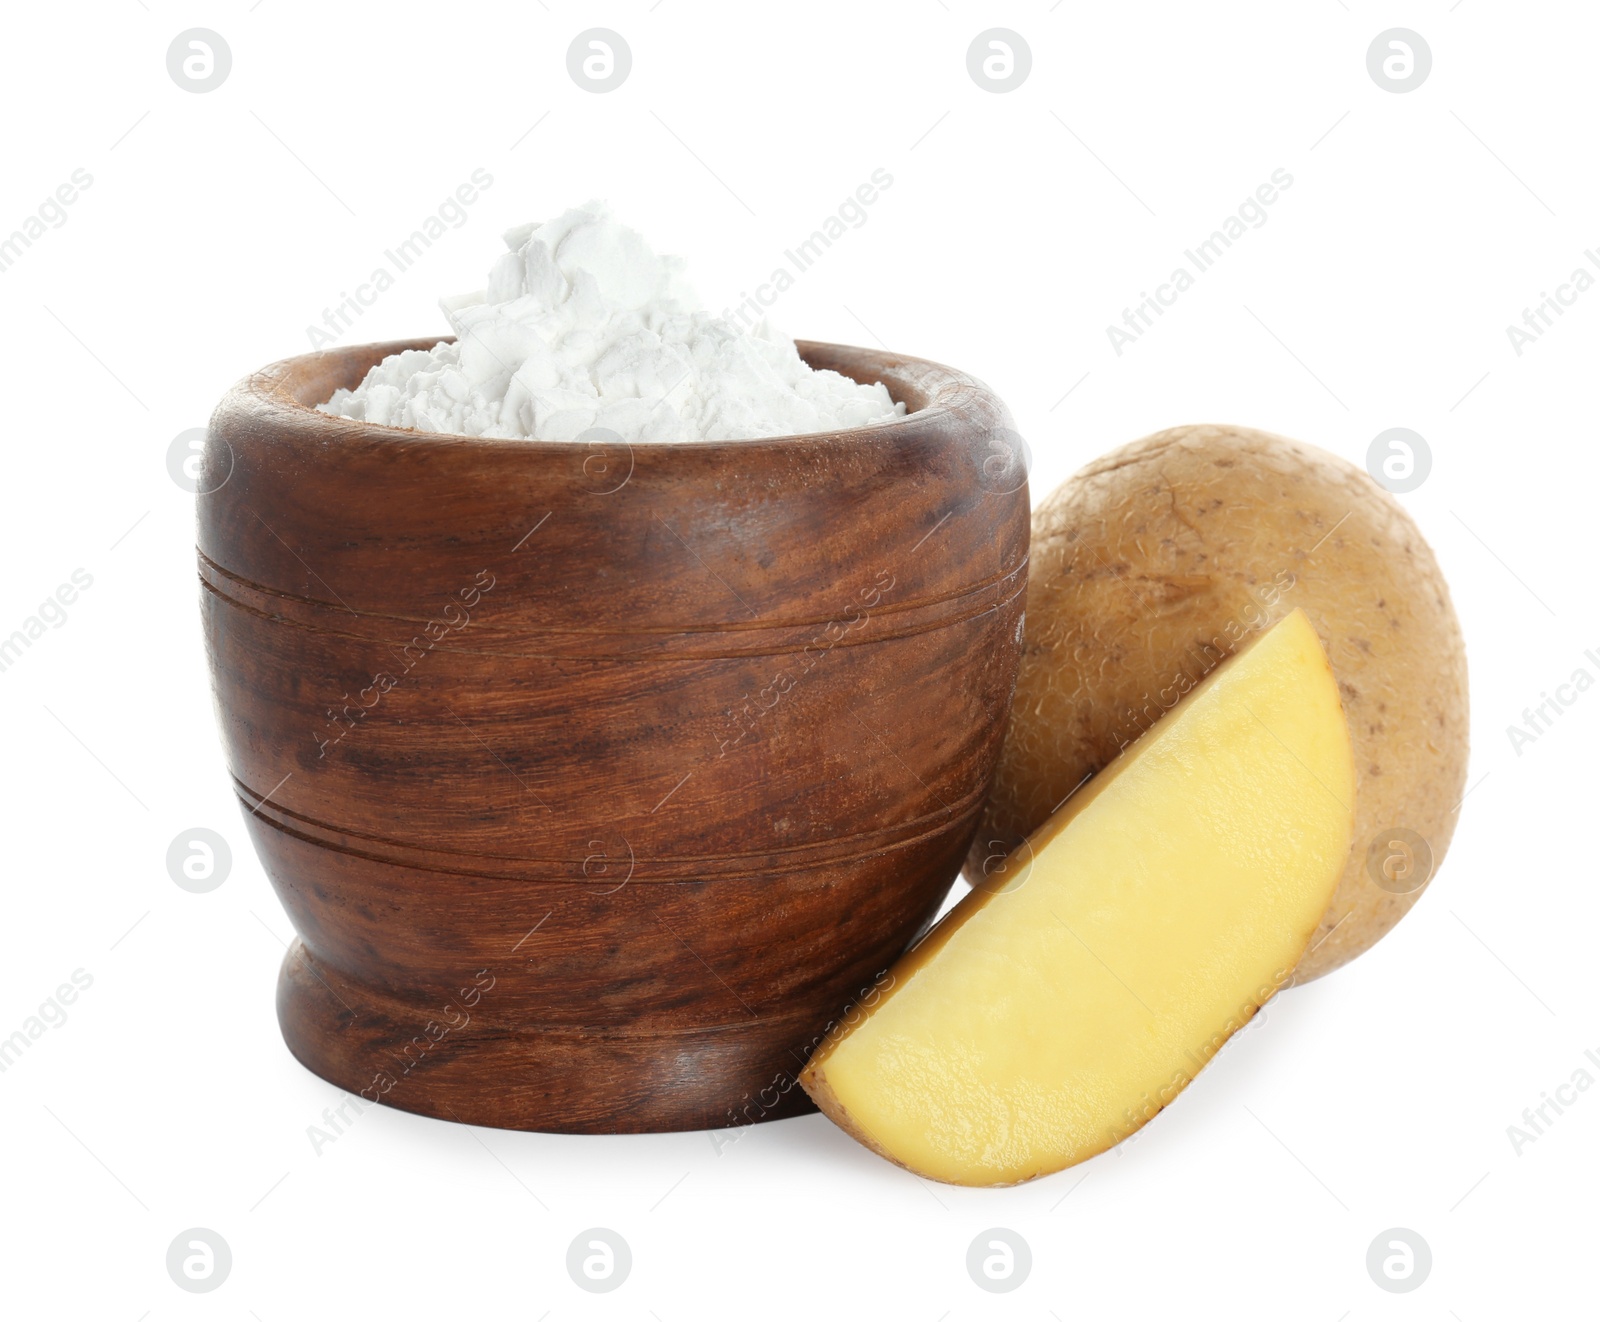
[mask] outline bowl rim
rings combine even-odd
[[[964,422],[994,428],[1009,424],[1009,415],[999,397],[982,381],[948,365],[892,351],[797,338],[795,346],[809,366],[812,353],[870,361],[877,364],[876,379],[886,385],[896,403],[907,402],[906,413],[880,422],[828,431],[706,441],[620,441],[629,451],[709,453],[722,448],[745,449],[752,447],[796,448],[895,442],[914,427],[912,439],[923,440],[929,427]],[[431,448],[504,451],[515,446],[524,452],[568,454],[585,444],[594,449],[596,442],[490,437],[421,430],[359,420],[324,412],[300,398],[296,387],[310,368],[332,356],[371,356],[373,365],[394,354],[455,341],[452,335],[416,339],[368,342],[296,355],[268,364],[240,380],[218,406],[219,419],[230,402],[246,399],[254,419],[294,430],[315,428],[315,439],[336,444],[371,439]],[[918,408],[895,395],[895,387],[921,396]]]

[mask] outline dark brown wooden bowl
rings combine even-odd
[[[840,433],[722,443],[636,445],[491,441],[360,424],[313,409],[386,355],[435,340],[360,346],[289,359],[244,379],[212,417],[198,502],[201,597],[214,692],[229,763],[256,849],[299,933],[280,974],[278,1009],[286,1043],[307,1068],[357,1094],[424,1114],[504,1127],[592,1133],[718,1127],[810,1109],[793,1078],[826,1026],[925,928],[960,868],[997,760],[1019,657],[1029,531],[1025,470],[1003,404],[974,378],[928,362],[854,348],[802,342],[809,363],[884,384],[911,410],[902,421]]]

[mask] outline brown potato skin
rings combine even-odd
[[[1367,848],[1378,834],[1407,827],[1429,843],[1435,876],[1456,825],[1469,754],[1467,666],[1459,623],[1434,556],[1410,517],[1368,474],[1321,450],[1261,431],[1200,424],[1170,429],[1112,452],[1077,472],[1034,511],[1023,660],[996,782],[965,871],[975,879],[1046,819],[1076,786],[1108,763],[1243,639],[1302,606],[1319,632],[1339,682],[1356,758],[1355,840],[1344,874],[1295,977],[1300,983],[1329,972],[1366,950],[1398,922],[1422,892],[1396,894],[1377,886],[1367,868]]]

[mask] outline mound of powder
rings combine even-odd
[[[754,334],[701,310],[683,278],[681,260],[656,255],[638,233],[618,223],[603,203],[591,203],[545,223],[520,226],[503,236],[508,250],[491,267],[486,290],[440,301],[457,340],[390,356],[372,368],[356,390],[339,389],[320,410],[358,420],[431,432],[510,439],[573,440],[599,427],[629,442],[709,441],[821,432],[866,425],[904,414],[881,383],[864,386],[832,371],[814,371],[800,359],[792,340],[761,326]]]

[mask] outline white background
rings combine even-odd
[[[1598,290],[1519,356],[1505,329],[1600,247],[1594,7],[1495,0],[1124,5],[1056,3],[607,4],[22,3],[7,6],[0,49],[1,235],[82,167],[94,183],[0,280],[5,468],[0,635],[15,629],[78,567],[94,577],[67,616],[0,676],[7,862],[0,958],[0,1036],[20,1027],[76,968],[94,984],[1,1078],[0,1313],[21,1318],[791,1318],[1520,1318],[1592,1315],[1599,1088],[1517,1154],[1506,1128],[1600,1051],[1592,934],[1600,917],[1591,849],[1600,693],[1588,693],[1519,757],[1505,730],[1600,647],[1593,581]],[[981,375],[1007,400],[1033,448],[1035,500],[1100,451],[1173,423],[1224,420],[1286,433],[1360,462],[1379,430],[1411,426],[1432,445],[1432,475],[1404,501],[1438,551],[1468,638],[1473,704],[1472,790],[1444,870],[1405,923],[1352,967],[1282,997],[1139,1139],[1082,1167],[1009,1191],[931,1186],[873,1157],[819,1116],[756,1127],[720,1151],[705,1133],[588,1139],[467,1129],[378,1108],[317,1155],[306,1132],[338,1094],[288,1056],[274,1020],[273,987],[289,925],[248,845],[213,727],[196,605],[192,501],[167,477],[165,450],[245,371],[307,348],[307,328],[479,166],[495,180],[468,217],[374,305],[343,342],[442,332],[437,296],[479,286],[504,228],[604,195],[661,249],[683,253],[713,310],[750,288],[880,166],[894,185],[775,309],[791,333],[920,353]],[[1116,355],[1105,329],[1281,166],[1295,181],[1269,212],[1139,343]],[[593,25],[620,31],[634,53],[630,79],[605,96],[580,91],[565,71],[568,42]],[[215,893],[191,895],[167,878],[168,842],[202,824],[234,844],[234,872]],[[625,1235],[635,1265],[618,1292],[584,1294],[564,1270],[568,1242],[592,1225]],[[215,1294],[181,1293],[163,1265],[173,1236],[198,1225],[232,1245],[233,1274]],[[1432,1245],[1433,1275],[1411,1295],[1379,1291],[1364,1267],[1368,1243],[1398,1225]],[[1031,1243],[1032,1276],[1009,1295],[984,1294],[966,1274],[968,1243],[998,1225]],[[1394,25],[1420,31],[1434,52],[1427,83],[1397,96],[1368,77],[1368,43]],[[999,24],[1026,37],[1034,69],[1014,93],[982,91],[965,68],[970,40]],[[214,93],[184,92],[166,72],[168,43],[194,25],[226,37],[234,69]]]

